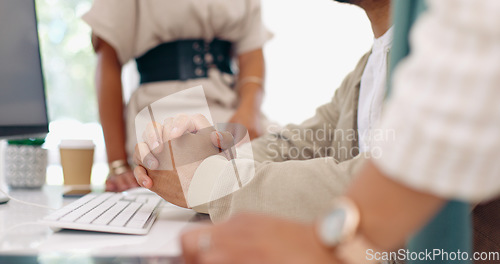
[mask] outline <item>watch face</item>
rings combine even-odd
[[[338,208],[327,216],[323,221],[322,226],[321,235],[323,239],[324,243],[333,246],[337,244],[342,240],[343,234],[344,229],[346,221],[346,211],[342,208]]]

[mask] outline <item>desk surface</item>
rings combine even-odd
[[[159,215],[148,235],[143,236],[114,234],[68,230],[55,232],[48,227],[36,222],[52,211],[51,210],[27,205],[11,200],[6,204],[0,205],[0,255],[46,255],[61,254],[75,256],[96,256],[100,257],[131,256],[177,256],[181,253],[178,238],[183,229],[201,225],[200,220],[204,218],[191,210],[180,208],[164,202]],[[75,200],[74,198],[62,198],[62,186],[45,186],[41,189],[29,190],[12,190],[8,193],[13,197],[28,202],[46,205],[51,207],[58,208]]]

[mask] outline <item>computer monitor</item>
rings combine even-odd
[[[0,0],[0,138],[8,138],[31,137],[43,135],[48,132],[48,120],[46,108],[46,103],[42,71],[34,0]]]

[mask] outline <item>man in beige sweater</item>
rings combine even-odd
[[[331,102],[318,108],[315,116],[298,125],[289,125],[279,132],[266,135],[252,142],[253,158],[251,163],[245,163],[244,159],[238,165],[239,176],[244,180],[244,184],[239,188],[226,187],[224,171],[228,171],[235,164],[230,161],[218,161],[211,157],[196,165],[188,178],[193,180],[200,179],[211,184],[191,184],[189,190],[183,189],[178,180],[171,180],[179,177],[175,171],[159,171],[153,166],[142,165],[147,163],[136,154],[138,165],[134,172],[139,184],[156,192],[172,203],[187,207],[192,207],[199,212],[208,213],[213,221],[223,220],[238,212],[250,211],[276,215],[308,222],[330,208],[332,200],[342,194],[361,165],[368,158],[366,154],[370,148],[373,137],[383,137],[389,141],[394,135],[389,132],[378,132],[371,129],[377,121],[381,111],[385,88],[388,54],[392,40],[392,31],[390,19],[390,0],[336,0],[354,4],[364,9],[370,20],[375,38],[372,50],[363,56],[354,70],[344,80],[337,90]],[[181,121],[177,120],[169,127],[170,139],[180,136],[188,125],[197,122],[183,116]],[[191,193],[199,194],[204,192],[208,199],[206,203],[194,204],[188,200]],[[210,181],[206,178],[218,178]],[[173,136],[175,128],[177,136]],[[223,162],[227,165],[219,165]]]

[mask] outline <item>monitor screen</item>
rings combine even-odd
[[[44,86],[41,65],[34,0],[0,0],[0,137],[26,137],[44,134],[48,131],[48,122]]]

